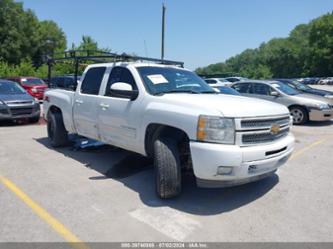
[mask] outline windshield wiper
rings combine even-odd
[[[158,93],[160,95],[171,93],[188,93],[195,94],[199,94],[200,92],[192,90],[171,90],[169,91]]]
[[[155,94],[158,95],[162,95],[170,93],[183,93],[198,94],[214,93],[218,93],[214,91],[203,91],[187,90],[169,90],[171,91],[162,92]]]

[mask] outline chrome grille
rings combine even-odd
[[[241,128],[254,129],[266,128],[270,128],[272,126],[270,125],[276,124],[280,125],[282,127],[288,125],[289,125],[290,119],[290,117],[289,116],[284,116],[284,117],[265,119],[256,119],[242,120],[241,123]]]
[[[241,146],[253,146],[266,143],[271,143],[288,135],[290,129],[291,119],[289,113],[284,115],[276,116],[257,117],[241,118],[236,121],[236,142]]]
[[[254,144],[271,142],[283,137],[287,136],[289,132],[289,128],[282,130],[276,134],[272,134],[271,132],[257,133],[247,134],[243,134],[242,139],[242,143],[245,144]]]

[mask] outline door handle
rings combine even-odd
[[[83,104],[83,101],[81,100],[75,100],[75,103],[79,104]]]
[[[109,107],[109,105],[107,104],[101,103],[100,106],[101,107],[104,109],[108,109]]]

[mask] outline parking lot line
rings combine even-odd
[[[27,195],[12,182],[8,179],[0,175],[0,182],[18,197],[28,206],[43,220],[47,223],[59,234],[68,242],[70,242],[70,244],[73,248],[78,249],[88,249],[90,248],[81,241],[68,229],[55,218],[44,209],[40,206]]]
[[[327,142],[327,138],[323,139],[322,139],[315,142],[303,148],[296,152],[291,156],[290,160],[292,160],[300,156],[306,152],[307,151],[314,147],[315,147],[325,142],[326,140]]]

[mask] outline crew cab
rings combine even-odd
[[[41,79],[34,77],[11,77],[7,79],[18,83],[33,97],[39,100],[39,101],[43,100],[45,90],[48,88],[46,83]]]
[[[45,93],[44,104],[44,114],[47,121],[47,130],[51,145],[55,147],[68,145],[68,133],[74,133],[134,152],[154,159],[156,189],[160,198],[170,198],[179,195],[181,190],[183,170],[193,170],[198,187],[222,187],[238,185],[261,179],[271,175],[288,160],[294,148],[294,136],[289,132],[292,121],[288,109],[283,105],[246,97],[219,94],[194,73],[186,69],[172,65],[138,62],[116,62],[89,65],[85,70],[75,92],[62,89],[51,89]]]

